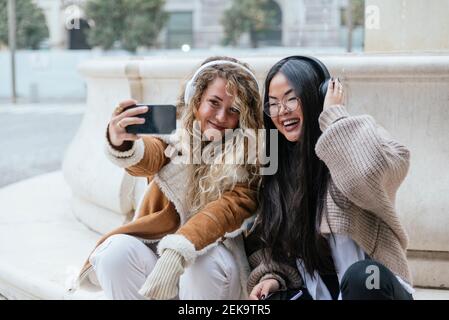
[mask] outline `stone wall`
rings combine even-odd
[[[422,0],[405,0],[401,1],[381,0],[366,0],[366,15],[367,21],[365,33],[365,48],[366,52],[421,52],[425,51],[440,52],[449,52],[449,0],[430,1]]]

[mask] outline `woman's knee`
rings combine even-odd
[[[382,264],[372,260],[363,260],[355,263],[348,268],[341,280],[341,290],[343,299],[359,299],[372,297],[378,299],[383,298],[392,291],[392,281],[394,280],[394,276],[390,270]]]
[[[146,269],[146,265],[153,262],[153,266],[157,259],[154,253],[139,240],[131,236],[123,234],[118,234],[110,237],[103,242],[92,254],[90,260],[96,271],[106,275],[124,275],[128,270],[133,268]]]
[[[240,281],[240,274],[238,266],[232,253],[222,245],[218,245],[203,255],[197,258],[194,264],[187,269],[181,280],[180,299],[239,299],[241,290]]]

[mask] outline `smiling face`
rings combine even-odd
[[[296,96],[293,88],[289,83],[287,79],[283,74],[279,72],[272,79],[269,86],[269,104],[272,105],[281,104],[278,116],[271,117],[274,124],[281,134],[283,134],[288,141],[293,142],[299,141],[304,119],[301,104],[299,100]],[[295,105],[295,99],[296,99],[298,107],[294,110],[289,110],[285,105]]]
[[[234,101],[234,97],[226,92],[226,86],[227,82],[222,78],[218,77],[212,81],[202,95],[200,105],[195,115],[196,120],[200,122],[201,126],[201,131],[209,141],[213,139],[213,133],[220,132],[223,136],[225,129],[235,129],[239,125],[240,111],[233,106]]]

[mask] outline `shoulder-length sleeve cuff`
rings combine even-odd
[[[199,253],[195,248],[194,244],[185,237],[186,236],[175,234],[171,234],[162,238],[158,245],[157,250],[160,256],[166,249],[170,249],[180,254],[184,258],[185,264],[185,268],[193,264],[195,260]]]
[[[334,105],[329,107],[328,107],[323,111],[319,117],[319,123],[321,131],[323,132],[331,125],[337,121],[344,118],[348,117],[349,115],[344,105]]]
[[[144,144],[141,138],[133,143],[131,149],[124,151],[120,151],[114,148],[106,137],[105,149],[105,153],[108,159],[112,162],[118,166],[122,168],[127,168],[137,164],[143,159],[144,155]]]

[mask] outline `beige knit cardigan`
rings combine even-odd
[[[373,118],[367,115],[350,116],[344,106],[339,105],[330,107],[323,111],[319,118],[320,127],[323,132],[315,147],[316,154],[326,165],[329,169],[331,177],[326,197],[325,208],[329,224],[323,216],[320,228],[322,234],[329,234],[330,228],[334,234],[344,234],[349,236],[373,259],[383,264],[411,285],[412,280],[406,257],[406,250],[408,243],[408,237],[398,218],[395,208],[396,192],[408,172],[410,155],[407,148],[392,139],[384,129],[377,125]],[[261,280],[272,277],[280,280],[282,287],[298,287],[302,281],[295,267],[280,265],[273,263],[265,264],[262,259],[262,253],[259,249],[249,256],[249,261],[252,268],[248,284],[249,291]]]

